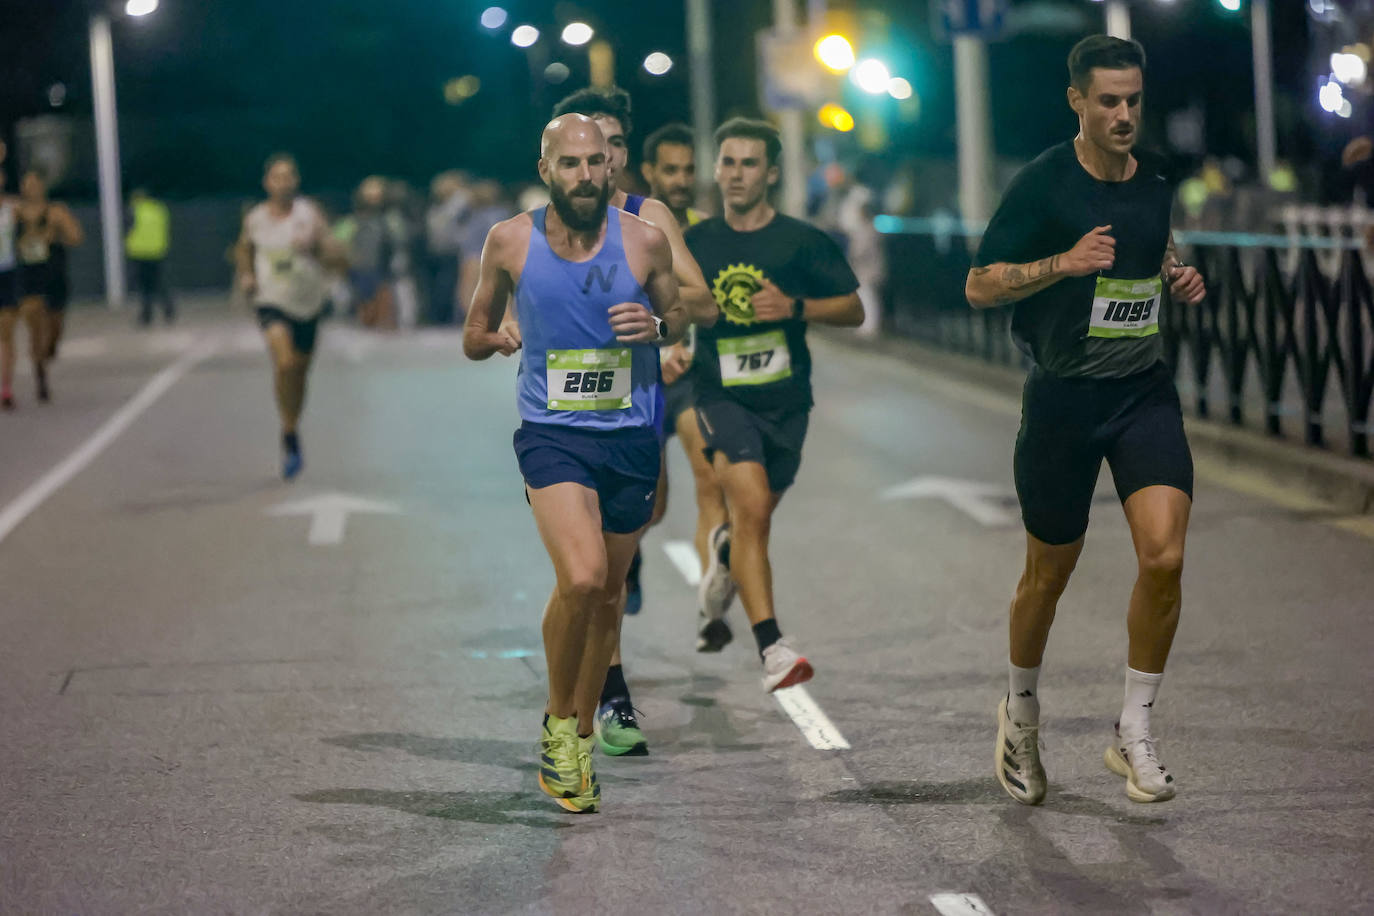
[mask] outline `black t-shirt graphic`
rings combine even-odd
[[[721,313],[713,328],[698,328],[693,370],[700,403],[729,398],[755,411],[811,407],[811,357],[805,340],[806,322],[798,319],[763,322],[754,319],[751,298],[767,279],[792,298],[830,298],[855,292],[859,284],[838,246],[818,228],[779,213],[766,226],[751,232],[736,232],[721,218],[707,219],[688,229],[684,236],[712,291]]]
[[[1114,268],[1094,276],[1065,278],[1013,305],[1012,334],[1017,343],[1044,370],[1061,377],[1123,377],[1149,368],[1162,357],[1159,334],[1144,336],[1110,336],[1113,317],[1124,320],[1132,304],[1128,301],[1118,307],[1111,300],[1120,286],[1099,281],[1104,279],[1133,280],[1141,291],[1159,278],[1169,235],[1173,188],[1163,176],[1159,158],[1136,151],[1137,171],[1127,182],[1101,182],[1082,168],[1071,141],[1051,147],[1018,173],[984,234],[975,262],[977,267],[999,262],[1028,263],[1068,251],[1094,227],[1111,225],[1110,234],[1115,240]],[[1147,319],[1157,320],[1159,301],[1143,310]],[[1107,320],[1094,316],[1094,299]],[[1137,306],[1134,317],[1139,318],[1143,311]]]

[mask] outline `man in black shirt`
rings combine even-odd
[[[1011,604],[1009,690],[998,711],[997,776],[1006,791],[1023,804],[1038,804],[1045,796],[1045,775],[1038,756],[1038,674],[1055,610],[1083,546],[1093,491],[1103,457],[1109,464],[1135,545],[1139,565],[1127,616],[1129,642],[1125,698],[1116,736],[1103,757],[1108,767],[1125,778],[1128,797],[1141,802],[1172,799],[1175,789],[1151,735],[1149,717],[1179,619],[1184,544],[1192,494],[1192,463],[1172,376],[1163,364],[1157,326],[1165,282],[1174,300],[1195,305],[1206,293],[1199,273],[1176,260],[1169,226],[1173,192],[1152,156],[1133,152],[1139,129],[1145,58],[1138,43],[1100,35],[1082,40],[1070,53],[1068,101],[1079,118],[1080,131],[1073,141],[1050,148],[1017,175],[987,229],[965,289],[975,309],[1014,303],[1012,336],[1035,361],[1026,385],[1013,467],[1028,541],[1026,567]]]
[[[777,212],[768,201],[768,191],[778,181],[781,146],[777,130],[765,122],[736,118],[724,123],[715,134],[718,151],[715,176],[724,201],[725,216],[705,220],[686,231],[687,244],[712,289],[721,315],[713,327],[699,326],[693,368],[697,389],[697,416],[706,451],[724,491],[729,512],[729,569],[751,624],[764,666],[763,688],[769,692],[806,681],[813,675],[810,663],[782,639],[774,613],[771,568],[767,552],[772,513],[798,470],[812,399],[810,380],[811,357],[804,338],[808,321],[855,328],[864,320],[856,279],[839,248],[821,230]],[[703,609],[698,651],[718,651],[732,638],[727,624]],[[712,532],[712,547],[723,543],[723,530]]]

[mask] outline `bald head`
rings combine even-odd
[[[554,119],[547,124],[541,136],[541,158],[548,160],[556,159],[563,149],[570,147],[596,147],[605,153],[605,139],[600,129],[594,120],[582,114],[570,113]]]

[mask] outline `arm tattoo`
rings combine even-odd
[[[1030,264],[1025,270],[1019,265],[1009,265],[1004,270],[1002,276],[1003,283],[1010,289],[1019,290],[1029,286],[1037,284],[1053,275],[1057,271],[1060,255],[1055,255]]]

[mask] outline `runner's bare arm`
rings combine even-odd
[[[835,297],[802,299],[801,316],[805,321],[841,327],[857,327],[863,323],[866,314],[859,296],[857,292]]]
[[[1114,238],[1109,234],[1111,226],[1099,226],[1085,234],[1069,251],[1025,264],[999,262],[971,269],[966,280],[966,297],[972,307],[981,309],[1014,303],[1046,288],[1067,277],[1086,276],[1114,265]]]
[[[254,275],[254,246],[249,235],[246,217],[239,238],[234,248],[235,274],[236,285],[245,292],[252,292],[256,285],[256,279]]]
[[[1199,271],[1195,268],[1185,264],[1177,257],[1175,241],[1171,230],[1161,271],[1162,279],[1169,284],[1172,298],[1189,305],[1197,305],[1205,296],[1205,284]]]
[[[68,247],[78,247],[84,242],[84,232],[79,222],[69,208],[62,204],[56,204],[53,211],[57,217],[56,224],[57,241]]]
[[[651,198],[645,200],[641,208],[642,217],[663,231],[670,245],[673,263],[673,273],[679,286],[679,296],[692,322],[699,325],[709,327],[715,323],[719,310],[702,272],[687,246],[682,232],[668,207],[660,201]]]
[[[651,311],[638,302],[622,302],[609,308],[610,326],[618,341],[625,343],[650,343],[662,346],[668,346],[682,339],[690,322],[686,309],[679,297],[678,283],[674,274],[671,248],[664,233],[652,224],[645,221],[634,224],[633,234],[626,239],[647,255],[648,269],[642,286],[649,299]],[[654,316],[662,320],[667,335],[660,338]]]
[[[514,285],[506,265],[512,242],[509,222],[497,224],[488,234],[481,254],[479,278],[468,311],[464,326],[463,347],[466,356],[475,360],[485,360],[497,352],[508,357],[519,348],[519,342],[500,327]]]

